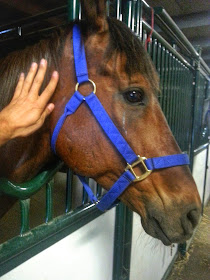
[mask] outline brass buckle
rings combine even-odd
[[[137,156],[138,158],[135,162],[131,164],[127,163],[127,168],[126,166],[125,171],[130,170],[133,175],[134,175],[135,179],[132,181],[135,182],[140,181],[145,179],[146,178],[151,174],[152,170],[149,170],[146,165],[144,161],[148,158],[144,157],[141,157],[140,155]],[[143,164],[142,165],[145,171],[142,175],[138,176],[136,174],[133,168],[139,164]]]

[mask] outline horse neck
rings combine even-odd
[[[47,163],[54,160],[54,156],[51,151],[50,146],[50,139],[51,135],[50,131],[52,124],[53,116],[49,116],[42,128],[33,134],[25,138],[19,138],[10,141],[0,148],[0,177],[5,177],[16,182],[22,182],[30,179],[36,175]],[[7,87],[8,90],[5,89],[5,94],[11,93],[5,100],[1,100],[5,107],[10,102],[19,75],[23,70],[27,73],[32,61],[36,61],[39,62],[42,57],[47,57],[41,54],[45,51],[43,50],[38,50],[38,45],[41,49],[42,45],[37,44],[37,45],[27,48],[25,50],[13,53],[9,56],[2,60],[4,66],[0,72],[6,76],[0,78],[4,79],[11,77],[11,81],[9,81],[9,88],[7,83],[5,83],[5,88]],[[60,67],[61,71],[58,70],[61,77],[56,91],[51,101],[59,106],[59,101],[64,94],[69,91],[68,86],[65,82],[66,78],[66,70],[65,62],[69,56],[67,49],[65,45],[61,60]],[[45,87],[53,70],[55,70],[55,65],[50,57],[47,72],[47,78],[43,87]],[[21,64],[21,60],[27,57],[31,57],[31,61],[26,61]],[[40,52],[34,60],[33,53],[36,49]],[[66,40],[66,45],[70,46],[69,40]],[[32,55],[26,55],[32,51]],[[9,67],[9,65],[14,65],[14,67]],[[14,73],[12,76],[9,72]]]
[[[10,141],[6,144],[0,148],[0,177],[5,177],[10,180],[17,182],[21,182],[26,181],[30,179],[36,175],[42,168],[46,163],[50,161],[51,155],[48,138],[47,122],[41,129],[32,135],[24,138],[18,138]]]
[[[74,58],[72,44],[71,35],[71,31],[67,36],[62,55],[60,60],[59,73],[59,81],[57,86],[56,91],[51,101],[55,104],[55,108],[51,116],[50,129],[52,135],[52,133],[57,122],[60,117],[63,113],[66,104],[69,100],[75,91],[76,79],[74,67]]]

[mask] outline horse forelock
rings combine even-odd
[[[110,42],[106,51],[105,56],[105,60],[109,61],[108,60],[117,53],[125,55],[126,59],[125,72],[130,76],[133,74],[138,73],[142,74],[150,83],[155,93],[159,92],[159,79],[151,59],[145,50],[141,42],[137,36],[122,22],[113,18],[108,18],[109,30],[110,38]]]
[[[0,110],[2,110],[11,100],[14,94],[14,91],[18,81],[21,72],[23,72],[26,76],[30,68],[32,62],[37,62],[38,64],[43,57],[48,61],[48,66],[44,81],[40,93],[49,81],[51,74],[53,70],[59,70],[59,66],[60,59],[65,41],[67,31],[69,31],[69,27],[64,29],[59,28],[48,37],[40,40],[34,44],[23,49],[15,51],[9,54],[5,57],[0,59],[0,83],[1,87],[0,94]]]

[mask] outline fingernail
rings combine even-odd
[[[35,62],[34,61],[31,65],[31,68],[36,68],[37,67],[37,63]]]
[[[52,76],[57,78],[59,74],[57,73],[59,72],[55,71],[52,73]]]
[[[51,102],[48,106],[48,109],[51,113],[54,109],[55,105],[52,103]]]
[[[23,78],[24,77],[24,73],[23,72],[20,74],[20,78]]]
[[[41,59],[40,64],[41,65],[45,66],[44,65],[46,64],[46,60],[45,59]]]

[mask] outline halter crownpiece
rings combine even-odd
[[[76,112],[77,108],[84,102],[88,106],[99,124],[114,146],[126,161],[127,165],[124,172],[114,184],[108,192],[102,197],[100,201],[96,198],[83,176],[77,175],[84,187],[92,203],[95,203],[97,208],[102,211],[109,209],[117,203],[118,198],[131,183],[143,180],[149,176],[153,170],[189,164],[189,159],[187,154],[181,154],[152,158],[148,159],[139,155],[136,155],[112,121],[99,100],[96,95],[96,86],[94,82],[89,79],[85,54],[84,44],[82,44],[79,25],[74,25],[73,30],[73,45],[75,68],[77,82],[74,93],[66,105],[63,114],[58,121],[53,132],[51,142],[51,147],[56,155],[56,141],[61,128],[67,116],[68,116]],[[86,82],[93,84],[93,91],[87,96],[83,96],[79,91],[79,85]],[[144,172],[140,175],[135,174],[134,167],[140,165]]]

